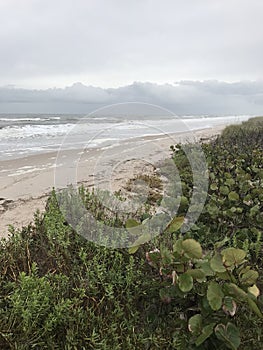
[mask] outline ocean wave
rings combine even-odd
[[[207,128],[222,124],[227,124],[240,122],[248,119],[248,116],[208,117],[201,118],[197,117],[181,118],[177,117],[160,119],[161,118],[144,119],[137,116],[132,120],[118,120],[114,122],[112,118],[82,118],[79,116],[61,116],[61,120],[56,116],[41,116],[36,118],[24,116],[21,118],[3,115],[0,119],[4,125],[0,125],[0,159],[12,158],[16,158],[22,155],[33,154],[61,149],[70,149],[83,146],[88,148],[99,147],[110,147],[112,143],[122,140],[153,135],[161,135],[188,131]],[[54,120],[50,122],[43,122],[44,118]],[[20,120],[14,124],[14,120]],[[8,119],[9,122],[3,121]],[[13,120],[13,125],[10,121]],[[34,121],[27,121],[30,119]]]
[[[16,125],[3,127],[0,130],[0,140],[12,140],[17,139],[34,138],[44,136],[56,136],[63,135],[70,131],[73,128],[74,124],[60,124],[56,125],[28,125],[18,126]]]
[[[15,118],[9,117],[10,118],[5,117],[1,117],[3,118],[0,118],[0,122],[29,122],[46,121],[59,120],[62,118],[60,117],[20,117]]]

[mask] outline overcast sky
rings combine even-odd
[[[231,96],[238,86],[243,95],[250,95],[249,102],[244,102],[244,107],[252,104],[255,110],[262,108],[263,54],[263,0],[130,0],[0,0],[0,72],[1,100],[5,105],[0,106],[5,113],[8,108],[7,100],[3,101],[6,91],[16,97],[20,90],[15,93],[11,86],[21,89],[33,90],[34,99],[38,95],[34,89],[63,88],[68,87],[77,82],[106,89],[129,85],[134,87],[133,81],[141,82],[135,86],[144,86],[143,91],[150,88],[151,102],[154,89],[158,101],[157,85],[162,87],[160,91],[166,99],[184,91],[191,95],[178,96],[177,102],[193,96],[193,91],[198,91],[195,98],[209,94],[217,95],[222,94],[221,87],[228,87],[228,92]],[[99,93],[107,99],[108,91],[101,89]],[[164,90],[169,90],[168,97]],[[241,102],[237,96],[235,101]],[[71,90],[64,89],[68,94]],[[50,96],[50,90],[45,96]],[[152,84],[139,84],[148,82]]]

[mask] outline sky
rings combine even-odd
[[[226,94],[222,89],[228,91],[225,113],[238,110],[242,107],[252,113],[259,113],[262,107],[263,57],[263,1],[256,0],[131,0],[0,0],[0,112],[25,111],[63,110],[63,98],[72,102],[69,109],[82,112],[81,99],[86,98],[85,104],[97,103],[96,98],[105,104],[109,101],[135,100],[139,96],[142,101],[149,101],[171,106],[177,111],[199,110],[204,113],[212,108],[211,103],[215,101],[215,113],[224,109],[222,104]],[[117,95],[126,91],[127,95],[118,100]],[[181,105],[186,102],[191,104],[191,109]],[[207,102],[204,100],[210,95],[215,98]],[[22,108],[20,100],[22,95],[24,103]],[[204,106],[200,109],[199,97]],[[42,103],[51,103],[43,108]],[[55,104],[54,99],[60,100]]]

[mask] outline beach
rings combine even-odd
[[[222,131],[226,125],[222,124],[211,128],[174,134],[154,135],[125,140],[107,147],[88,149],[62,150],[34,155],[16,159],[4,160],[0,162],[1,175],[0,180],[0,235],[5,238],[8,234],[8,227],[11,223],[16,229],[29,224],[33,221],[35,210],[43,212],[49,194],[52,188],[59,189],[71,184],[76,185],[83,184],[88,187],[107,189],[113,193],[123,188],[129,179],[133,178],[140,173],[152,173],[159,161],[171,156],[170,146],[175,144],[202,140],[207,141]]]

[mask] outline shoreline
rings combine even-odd
[[[18,228],[30,224],[33,220],[36,210],[44,211],[47,198],[53,187],[62,188],[73,183],[77,185],[82,183],[89,187],[96,187],[107,189],[112,192],[119,190],[131,179],[141,172],[151,173],[156,163],[170,156],[170,146],[177,143],[206,141],[219,134],[225,128],[226,124],[211,128],[199,129],[194,131],[167,135],[152,135],[124,140],[113,146],[83,150],[79,149],[45,153],[16,159],[0,161],[0,237],[8,237],[8,224]]]

